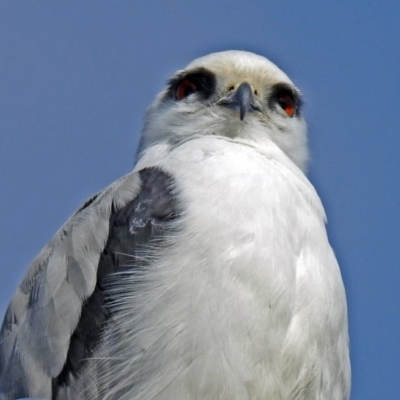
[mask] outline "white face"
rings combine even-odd
[[[157,97],[147,112],[141,140],[140,153],[157,143],[167,143],[174,147],[185,141],[208,135],[218,135],[240,143],[260,148],[272,141],[291,158],[294,163],[304,170],[308,154],[307,149],[306,126],[301,113],[301,99],[299,91],[282,71],[267,59],[249,52],[237,51],[228,51],[212,54],[195,60],[183,70],[178,72],[170,79],[169,84]]]

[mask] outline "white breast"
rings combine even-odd
[[[345,295],[338,265],[328,242],[324,224],[324,213],[318,197],[310,183],[273,143],[261,152],[252,147],[217,137],[208,137],[187,142],[155,161],[151,152],[140,161],[137,168],[159,165],[176,179],[176,190],[185,213],[179,223],[177,236],[170,239],[172,243],[157,260],[153,260],[140,288],[128,301],[126,308],[132,310],[132,315],[123,323],[128,332],[123,340],[124,355],[121,363],[131,363],[131,373],[126,374],[126,366],[116,367],[121,387],[126,386],[126,396],[120,399],[209,399],[239,400],[250,399],[347,399],[349,388],[349,365],[347,339],[347,323]]]

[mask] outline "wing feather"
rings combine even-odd
[[[125,176],[86,202],[66,223],[36,257],[11,301],[6,313],[0,334],[0,399],[16,398],[29,396],[51,398],[52,394],[52,379],[61,372],[66,362],[71,337],[77,326],[82,310],[83,302],[94,292],[99,260],[108,238],[110,216],[136,197],[140,189],[141,181],[138,171]]]

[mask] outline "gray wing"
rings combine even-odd
[[[12,300],[5,315],[0,335],[0,400],[11,400],[24,397],[37,397],[50,399],[78,399],[83,388],[79,381],[80,374],[100,343],[102,331],[111,320],[103,287],[109,275],[124,268],[135,268],[134,256],[142,245],[161,234],[163,226],[177,214],[177,207],[171,191],[172,178],[156,168],[149,168],[126,176],[87,201],[58,232],[33,262]]]

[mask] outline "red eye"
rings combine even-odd
[[[280,106],[285,112],[289,117],[291,117],[295,114],[296,110],[296,106],[295,102],[293,98],[289,93],[285,92],[282,93],[277,95],[277,101]]]
[[[184,79],[183,81],[179,83],[176,89],[175,95],[175,99],[179,101],[182,100],[190,95],[199,91],[200,89],[198,84],[194,81],[190,79]]]

